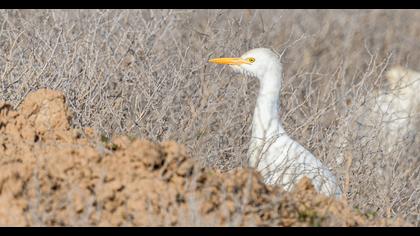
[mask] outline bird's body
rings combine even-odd
[[[335,145],[341,149],[349,149],[355,142],[350,140],[357,140],[363,143],[369,143],[370,146],[380,147],[381,152],[388,155],[393,153],[398,154],[402,150],[408,150],[409,146],[415,145],[418,137],[418,127],[420,119],[420,97],[416,94],[420,89],[420,73],[400,66],[396,66],[391,68],[385,75],[389,89],[374,90],[370,99],[359,101],[358,109],[352,110],[353,119],[350,124],[352,132],[339,136]],[[344,152],[340,152],[337,156],[337,163],[340,164],[344,163]],[[348,122],[343,125],[349,126]]]
[[[392,68],[386,73],[386,77],[389,83],[390,91],[386,92],[382,91],[378,97],[375,105],[374,103],[373,113],[384,123],[383,128],[389,149],[399,143],[405,143],[406,144],[414,141],[417,131],[416,126],[419,119],[420,111],[420,99],[417,93],[420,89],[420,73],[415,71],[398,66]]]
[[[295,183],[305,176],[311,179],[316,189],[323,194],[330,196],[340,196],[341,192],[334,175],[316,158],[306,149],[287,135],[279,119],[280,105],[279,98],[282,82],[282,66],[276,54],[269,49],[263,48],[258,48],[249,51],[239,58],[222,58],[209,60],[212,62],[222,64],[229,64],[235,71],[258,78],[260,82],[260,87],[253,118],[252,129],[252,135],[248,152],[249,165],[257,169],[261,173],[266,184],[280,184],[287,190],[291,189]]]

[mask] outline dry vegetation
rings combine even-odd
[[[0,164],[2,171],[0,175],[0,225],[27,226],[184,226],[363,226],[410,226],[400,218],[387,219],[356,211],[344,201],[330,198],[316,192],[309,179],[303,179],[289,193],[276,186],[265,185],[257,172],[247,168],[239,168],[235,171],[224,173],[202,167],[186,153],[185,147],[172,141],[156,143],[123,135],[114,137],[110,140],[100,138],[91,128],[79,129],[71,129],[69,121],[71,117],[62,92],[46,89],[41,89],[29,94],[17,109],[4,102],[0,102]]]
[[[258,85],[256,80],[235,75],[223,67],[209,65],[206,60],[212,56],[236,56],[254,47],[270,47],[283,55],[284,71],[284,84],[282,96],[282,119],[286,129],[292,136],[326,163],[340,178],[346,192],[346,199],[351,206],[373,216],[392,217],[399,216],[416,225],[420,223],[420,165],[418,140],[397,144],[389,153],[379,139],[381,130],[374,127],[367,138],[361,139],[352,127],[367,101],[375,99],[373,90],[388,87],[383,75],[391,65],[402,65],[416,70],[420,70],[420,11],[409,10],[204,10],[4,10],[0,12],[0,65],[1,85],[0,100],[10,101],[16,108],[29,92],[42,88],[49,88],[63,91],[73,115],[72,123],[77,129],[90,126],[107,137],[122,133],[161,142],[169,139],[185,144],[191,156],[205,166],[228,170],[243,166],[249,138],[251,119]],[[345,137],[349,144],[344,149],[337,146],[338,137]],[[343,153],[345,160],[341,165],[336,162],[336,157]]]

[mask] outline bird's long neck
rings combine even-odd
[[[281,88],[282,78],[281,72],[282,73],[280,65],[273,64],[267,71],[264,75],[260,80],[260,87],[256,105],[254,113],[253,122],[252,137],[259,139],[265,139],[270,137],[273,135],[277,135],[284,132],[279,118],[280,106],[279,96]]]

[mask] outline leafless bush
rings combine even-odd
[[[126,133],[159,141],[172,139],[187,146],[192,155],[205,165],[227,170],[243,165],[249,140],[251,119],[258,85],[257,81],[235,75],[222,67],[209,65],[206,60],[211,56],[237,56],[254,47],[270,47],[279,53],[284,51],[283,58],[285,79],[282,91],[281,118],[288,133],[307,148],[342,177],[349,202],[359,209],[390,217],[400,215],[418,225],[420,208],[419,143],[396,145],[391,153],[384,153],[376,134],[372,132],[368,141],[357,139],[351,124],[367,99],[372,99],[372,91],[387,86],[382,76],[389,66],[397,64],[420,70],[420,24],[420,11],[412,10],[138,10],[2,10],[0,14],[0,61],[1,89],[0,98],[18,105],[28,92],[45,87],[63,90],[74,113],[73,123],[76,127],[91,126],[107,136],[119,133]],[[333,146],[338,137],[346,137],[350,144],[343,150]],[[345,151],[345,165],[339,166],[335,161],[337,156]]]

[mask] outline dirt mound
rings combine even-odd
[[[0,207],[0,225],[62,225],[137,226],[164,225],[252,225],[308,226],[313,225],[355,226],[360,225],[404,225],[404,222],[379,219],[372,220],[365,216],[355,212],[344,203],[316,193],[309,180],[303,179],[292,192],[285,192],[278,188],[264,185],[258,174],[246,169],[223,173],[199,167],[188,155],[184,147],[170,141],[158,144],[125,136],[116,137],[111,140],[101,139],[89,128],[82,130],[70,128],[69,120],[71,116],[66,105],[64,95],[60,92],[43,89],[28,95],[17,111],[5,102],[0,102]]]

